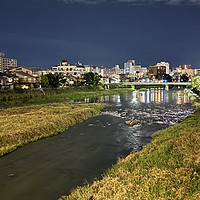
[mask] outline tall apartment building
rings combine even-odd
[[[147,68],[145,67],[140,66],[142,65],[136,65],[135,60],[128,60],[128,62],[124,63],[124,74],[126,74],[133,75],[131,76],[135,79],[143,77],[147,72]]]
[[[163,77],[166,73],[166,66],[160,66],[154,65],[156,66],[149,66],[149,73],[152,75],[156,76],[158,80],[162,80]]]
[[[165,67],[166,69],[166,74],[169,74],[170,73],[169,68],[170,66],[168,62],[159,62],[161,63],[157,63],[156,66],[161,67]]]
[[[4,53],[0,53],[0,72],[4,72],[8,70],[13,67],[17,67],[17,59],[6,58]]]
[[[135,70],[135,65],[136,67],[135,62],[135,60],[128,60],[128,62],[124,63],[124,74],[133,74]]]

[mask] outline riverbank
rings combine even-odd
[[[86,199],[90,200],[111,199],[186,199],[200,199],[200,138],[200,103],[194,96],[190,95],[191,101],[193,102],[196,109],[195,113],[185,118],[183,122],[170,127],[164,130],[158,131],[152,135],[152,142],[147,145],[139,152],[134,152],[132,153],[124,159],[118,160],[120,161],[104,174],[102,180],[97,180],[92,183],[87,185],[84,187],[79,187],[72,192],[69,196],[60,198],[65,200],[72,199]]]
[[[83,101],[88,98],[93,99],[95,102],[99,96],[104,96],[108,95],[124,93],[126,92],[133,91],[133,89],[129,88],[115,88],[107,90],[99,88],[100,87],[79,87],[75,88],[67,88],[55,89],[33,90],[28,90],[10,91],[3,93],[1,93],[0,100],[0,107],[8,107],[35,104],[61,102],[70,102],[79,101],[79,100]]]
[[[68,128],[68,127],[92,117],[100,113],[101,109],[105,106],[96,104],[78,104],[74,102],[81,101],[89,98],[97,102],[99,96],[103,96],[124,93],[132,91],[132,89],[128,88],[120,88],[108,90],[103,90],[96,88],[76,88],[70,89],[65,90],[47,90],[45,95],[39,96],[35,96],[31,98],[25,98],[26,96],[31,94],[31,91],[26,93],[24,97],[19,97],[14,100],[10,97],[10,101],[5,101],[4,107],[6,104],[7,106],[16,105],[11,107],[0,109],[0,156],[7,154],[24,145],[42,138],[52,136],[62,132]],[[26,99],[25,103],[23,99]],[[18,104],[22,105],[24,106],[19,106]]]
[[[92,117],[100,113],[101,110],[104,106],[100,104],[81,104],[59,103],[50,103],[52,104],[33,105],[3,109],[0,110],[0,125],[1,129],[0,132],[0,156],[8,153],[24,145],[37,140],[40,139],[58,134],[62,132],[68,128],[68,127]]]

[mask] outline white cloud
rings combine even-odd
[[[121,3],[129,3],[133,5],[141,5],[157,3],[162,3],[170,5],[200,5],[200,0],[58,0],[56,1],[61,1],[67,4],[80,3],[91,4],[95,4],[93,5],[100,3],[106,2]]]

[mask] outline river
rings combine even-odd
[[[53,200],[57,199],[63,195],[69,194],[72,188],[83,185],[87,181],[89,182],[96,177],[100,178],[105,171],[117,162],[118,158],[127,156],[132,150],[137,151],[141,150],[144,145],[151,141],[151,135],[156,131],[162,129],[179,122],[194,111],[186,95],[180,90],[166,91],[162,89],[150,89],[146,92],[132,92],[124,94],[102,97],[97,101],[111,104],[103,110],[101,114],[86,121],[70,128],[61,134],[32,143],[9,154],[0,158],[0,191],[1,199],[6,200]],[[125,125],[125,120],[141,120],[143,124],[132,126]],[[86,101],[91,101],[91,99],[86,99]]]

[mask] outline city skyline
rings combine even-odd
[[[102,0],[33,0],[28,1],[22,0],[17,1],[11,0],[0,2],[0,13],[2,20],[0,35],[0,52],[4,52],[8,58],[16,58],[21,66],[48,68],[59,63],[63,59],[67,59],[71,64],[80,61],[84,64],[112,67],[118,63],[123,69],[123,63],[130,59],[134,59],[143,66],[155,65],[158,62],[167,60],[172,68],[182,64],[190,64],[195,68],[200,68],[200,61],[199,57],[200,47],[200,28],[198,25],[198,19],[200,19],[200,0],[185,1],[183,0],[146,0],[142,1],[134,0],[118,0],[114,1]]]

